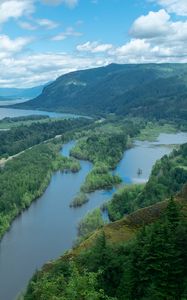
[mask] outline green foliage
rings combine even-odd
[[[157,161],[152,171],[150,178],[143,191],[136,199],[136,207],[143,207],[148,206],[157,202],[165,199],[173,195],[180,190],[187,180],[187,168],[186,170],[187,162],[186,158],[187,156],[187,144],[185,144],[180,147],[178,151],[174,150],[170,156],[164,156],[161,160]]]
[[[62,120],[39,123],[41,122],[33,123],[29,126],[23,126],[17,127],[7,131],[0,131],[0,138],[1,142],[0,147],[0,157],[4,157],[13,155],[18,153],[28,148],[47,140],[53,138],[58,135],[61,135],[81,127],[88,125],[90,121],[86,119],[75,119],[71,120]]]
[[[103,226],[104,224],[103,218],[102,217],[101,210],[98,208],[91,212],[86,215],[80,222],[78,226],[78,232],[80,240],[82,240],[86,238],[93,232],[97,229]]]
[[[71,151],[71,155],[79,159],[83,159],[92,161],[94,163],[94,167],[91,172],[87,176],[85,182],[80,190],[87,193],[94,191],[98,189],[105,189],[110,188],[115,185],[120,183],[121,179],[117,176],[110,173],[110,169],[114,168],[122,157],[124,151],[127,145],[127,135],[123,133],[118,129],[118,131],[110,132],[106,131],[106,132],[89,133],[87,137],[81,139]]]
[[[111,221],[115,221],[120,219],[126,214],[131,213],[140,208],[146,207],[166,199],[175,194],[182,189],[183,185],[187,182],[187,144],[183,144],[178,150],[174,150],[169,156],[164,156],[161,160],[157,161],[153,168],[151,175],[148,182],[144,185],[135,185],[124,187],[115,193],[111,200],[106,206]]]
[[[6,163],[5,167],[0,170],[0,239],[9,227],[12,221],[19,213],[30,205],[32,201],[40,196],[48,185],[52,172],[58,169],[65,170],[75,170],[75,163],[73,159],[64,158],[59,155],[59,145],[51,144],[43,144],[34,147],[16,158]]]
[[[79,141],[76,145],[71,151],[71,155],[79,159],[82,159],[92,161],[94,164],[99,162],[104,164],[110,168],[114,169],[116,165],[122,157],[125,148],[127,143],[127,136],[121,132],[117,133],[104,133],[98,132],[100,133],[92,133],[87,137]]]
[[[148,226],[139,233],[128,258],[129,261],[128,266],[124,274],[125,275],[121,281],[121,291],[119,288],[119,299],[123,299],[124,295],[126,299],[159,299],[163,300],[168,299],[182,299],[182,295],[185,289],[186,271],[185,263],[187,255],[184,246],[186,246],[187,232],[187,224],[182,219],[179,214],[175,203],[173,202],[169,204],[165,218],[160,221]],[[125,291],[125,286],[129,284],[130,281],[130,288]]]
[[[115,300],[115,299],[107,296],[102,289],[98,289],[98,278],[100,274],[100,271],[96,272],[88,272],[86,269],[80,270],[74,262],[69,262],[71,263],[66,263],[66,269],[68,269],[68,273],[67,277],[62,274],[57,276],[53,273],[51,278],[48,274],[44,274],[41,279],[39,284],[34,282],[34,281],[30,283],[27,295],[23,298],[26,300],[79,300],[77,299],[86,300]]]
[[[81,168],[80,163],[79,161],[73,158],[65,157],[59,155],[58,159],[54,162],[55,166],[55,169],[58,169],[62,171],[62,172],[66,172],[70,171],[74,173],[78,172],[80,169]]]
[[[103,189],[112,188],[113,186],[118,184],[121,183],[121,179],[119,176],[110,174],[109,170],[105,164],[100,163],[96,163],[94,167],[91,171],[87,176],[85,181],[81,188],[82,191],[88,193],[92,192],[99,189]]]
[[[30,283],[24,300],[63,299],[84,299],[88,300],[95,299],[135,300],[179,300],[186,299],[186,290],[187,274],[186,269],[187,255],[186,251],[187,243],[187,224],[177,204],[171,199],[165,213],[156,222],[141,229],[135,238],[126,244],[112,244],[107,242],[107,238],[103,230],[93,245],[86,249],[76,256],[67,256],[53,263],[48,267],[36,275]]]
[[[74,200],[70,203],[70,207],[79,207],[88,202],[89,199],[88,198],[86,194],[81,192],[73,199]]]
[[[45,115],[32,115],[28,116],[24,116],[16,117],[10,118],[12,117],[5,117],[4,119],[0,120],[0,129],[9,129],[13,127],[17,127],[23,125],[29,125],[33,123],[34,122],[47,122],[49,121],[49,117]]]
[[[155,141],[157,137],[158,137],[160,133],[176,133],[176,125],[172,124],[162,124],[150,122],[148,122],[145,128],[141,130],[141,133],[135,138],[142,141]]]
[[[135,201],[138,196],[142,191],[144,187],[144,185],[132,185],[130,186],[126,186],[121,189],[115,193],[112,199],[107,205],[108,214],[111,221],[115,221],[120,219],[126,214],[128,214],[134,211],[138,208]]]

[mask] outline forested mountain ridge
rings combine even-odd
[[[160,118],[168,118],[172,119],[179,118],[185,119],[187,113],[186,109],[187,99],[187,64],[152,64],[122,65],[112,64],[105,67],[73,72],[62,76],[46,87],[44,89],[42,94],[36,98],[24,104],[19,104],[17,107],[42,109],[64,111],[92,114],[100,114],[113,113],[127,115]]]

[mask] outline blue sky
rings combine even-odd
[[[187,0],[63,0],[0,0],[0,87],[29,87],[42,84],[55,79],[60,75],[75,70],[101,66],[114,62],[119,63],[180,62],[187,62]]]

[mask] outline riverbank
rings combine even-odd
[[[30,206],[31,203],[42,195],[49,183],[53,172],[58,170],[65,171],[78,172],[80,169],[80,164],[75,159],[59,156],[60,144],[47,143],[35,146],[9,159],[0,174],[0,192],[1,196],[0,201],[0,240],[10,227],[13,220],[21,213]],[[8,179],[11,178],[11,181]]]

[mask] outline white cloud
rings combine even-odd
[[[40,54],[28,55],[23,55],[19,57],[5,58],[0,61],[0,73],[4,75],[0,80],[0,85],[8,87],[29,87],[45,83],[49,81],[54,80],[59,76],[66,73],[77,70],[90,68],[98,66],[102,66],[107,64],[111,61],[108,59],[98,57],[96,58],[80,57],[77,55],[70,55],[63,53],[38,53]],[[6,68],[6,72],[2,71]]]
[[[157,3],[163,7],[170,13],[174,13],[181,16],[187,16],[187,1],[185,0],[151,0]]]
[[[37,26],[32,24],[28,22],[23,21],[19,21],[18,24],[22,29],[28,30],[32,31],[37,29]]]
[[[36,23],[40,26],[50,30],[51,29],[57,28],[59,25],[59,24],[51,20],[47,19],[39,19],[35,21],[37,22]]]
[[[116,50],[116,54],[120,56],[132,55],[135,56],[145,55],[150,49],[150,44],[144,40],[138,39],[134,39],[122,46],[117,48]]]
[[[26,45],[30,43],[32,39],[27,37],[20,37],[12,40],[6,35],[0,35],[0,52],[6,52],[6,54],[14,52],[18,52],[22,50]]]
[[[60,41],[64,40],[68,37],[78,37],[82,36],[82,33],[80,32],[75,31],[73,27],[68,27],[65,31],[54,36],[53,36],[51,40],[56,41]]]
[[[4,23],[8,21],[8,20],[12,18],[17,19],[24,15],[28,15],[34,12],[34,8],[33,1],[29,0],[5,0],[7,1],[2,0],[0,3],[0,23]]]
[[[133,24],[130,31],[132,38],[129,42],[114,50],[112,54],[115,60],[121,62],[137,63],[146,62],[187,62],[187,21],[172,21],[171,16],[163,9],[157,12],[150,12],[145,16],[140,16]]]
[[[130,31],[131,35],[135,38],[146,39],[151,39],[158,43],[162,43],[169,44],[172,40],[172,42],[177,41],[183,43],[187,42],[186,41],[187,35],[187,21],[178,21],[174,22],[171,20],[171,16],[164,10],[163,9],[157,12],[149,12],[149,14],[148,15],[139,17],[133,24]]]
[[[62,4],[66,5],[71,8],[75,7],[78,3],[78,0],[1,0],[0,3],[0,23],[4,23],[8,21],[8,20],[12,18],[14,19],[18,19],[23,16],[27,16],[32,14],[35,10],[35,6],[36,2],[40,1],[44,3],[45,4],[55,5]]]
[[[150,12],[146,15],[141,16],[137,19],[136,19],[131,28],[130,32],[132,36],[140,38],[150,38],[162,35],[166,35],[168,31],[168,22],[170,19],[170,15],[163,9],[162,9],[157,12]]]
[[[113,45],[111,44],[100,44],[97,42],[91,42],[89,41],[83,44],[79,45],[76,47],[79,52],[89,52],[94,53],[105,52],[111,49],[112,49]]]

